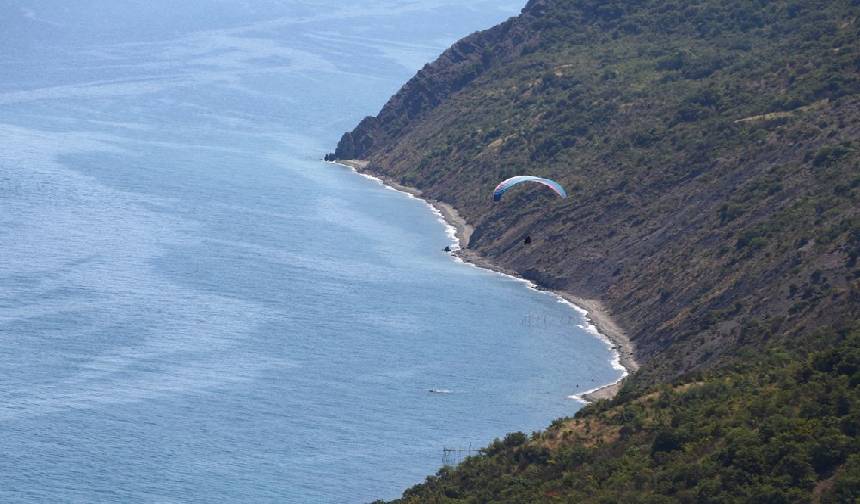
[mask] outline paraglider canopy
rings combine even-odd
[[[562,198],[566,198],[567,194],[564,188],[558,183],[553,180],[534,176],[515,176],[501,182],[495,189],[493,193],[493,201],[500,201],[503,194],[515,185],[525,182],[536,182],[544,185],[550,188]]]

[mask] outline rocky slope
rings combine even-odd
[[[410,80],[379,113],[345,135],[330,159],[361,159],[368,171],[422,191],[422,195],[452,205],[474,226],[468,251],[546,286],[603,302],[634,342],[640,367],[613,400],[596,403],[534,435],[509,434],[456,468],[446,468],[405,493],[401,502],[855,502],[860,492],[860,86],[860,5],[856,0],[724,1],[710,0],[531,0],[519,17],[459,42]],[[570,197],[564,201],[534,187],[513,189],[497,204],[490,195],[498,180],[525,173],[554,178],[567,187]]]
[[[532,0],[518,18],[460,41],[406,84],[381,111],[344,136],[331,158],[368,160],[369,170],[419,188],[428,196],[452,204],[476,227],[469,248],[546,286],[604,301],[636,344],[644,375],[662,379],[721,363],[740,347],[772,338],[799,338],[819,325],[838,324],[856,319],[858,302],[858,198],[860,182],[860,85],[859,8],[854,2],[697,2]],[[520,172],[548,176],[563,182],[572,196],[564,202],[535,190],[512,191],[497,205],[488,198],[497,180]]]

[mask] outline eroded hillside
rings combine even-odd
[[[622,2],[550,0],[530,2],[519,17],[459,42],[405,85],[375,118],[366,119],[339,143],[335,158],[370,160],[370,168],[455,206],[476,227],[469,248],[546,286],[605,301],[636,343],[644,374],[664,378],[719,363],[738,348],[772,338],[798,338],[820,325],[845,323],[857,317],[859,266],[860,124],[860,7],[852,2]],[[500,205],[488,198],[497,180],[522,172],[555,178],[567,187],[572,197],[562,203],[536,191],[511,192]]]
[[[613,400],[589,405],[572,418],[557,420],[545,433],[510,434],[455,468],[447,467],[404,494],[402,502],[722,502],[855,502],[860,492],[860,316],[860,3],[853,1],[532,0],[517,18],[461,41],[420,72],[379,113],[345,135],[332,158],[368,160],[368,170],[422,190],[426,196],[454,205],[475,227],[469,246],[473,251],[548,287],[603,301],[634,341],[641,366]],[[512,190],[496,205],[489,198],[498,180],[524,173],[554,178],[566,186],[571,197],[562,201],[540,190]]]

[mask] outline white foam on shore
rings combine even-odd
[[[408,193],[412,198],[420,199],[430,208],[432,212],[437,218],[437,219],[444,227],[445,232],[449,239],[450,243],[449,247],[451,251],[461,250],[459,239],[457,236],[457,228],[446,220],[443,212],[431,203]]]
[[[378,177],[358,171],[356,167],[334,161],[328,161],[326,162],[347,168],[358,175],[367,179],[372,180],[387,189],[407,196],[408,198],[418,200],[425,204],[437,218],[438,221],[444,226],[444,230],[450,241],[449,246],[452,252],[462,249],[457,235],[458,229],[446,220],[443,212],[430,202],[410,192],[398,189],[388,184],[382,179]],[[460,258],[455,257],[460,263],[464,262]]]
[[[456,262],[494,273],[525,284],[527,288],[536,292],[556,297],[557,302],[567,305],[583,317],[585,324],[580,324],[576,326],[589,333],[605,344],[610,349],[611,357],[609,361],[612,368],[623,373],[616,381],[593,388],[584,392],[567,396],[567,398],[586,404],[590,402],[584,396],[610,386],[616,385],[629,375],[629,371],[621,362],[621,355],[616,345],[605,334],[601,333],[588,315],[588,311],[555,292],[541,288],[533,282],[522,277],[483,267],[467,261],[456,255],[451,255],[452,259]],[[421,201],[428,206],[439,221],[445,227],[445,231],[451,240],[451,251],[461,250],[457,234],[457,228],[445,219],[444,213],[430,202],[410,192],[398,189],[389,185],[381,178],[358,171],[355,167],[334,161],[327,162],[345,167],[362,177],[372,180],[388,189]]]
[[[574,400],[583,404],[588,404],[591,402],[584,397],[588,395],[598,391],[606,387],[614,385],[619,382],[615,382],[610,384],[599,386],[577,394],[573,394],[567,397],[567,399]]]

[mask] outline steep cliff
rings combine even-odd
[[[519,17],[457,43],[405,85],[381,111],[344,136],[332,158],[369,160],[370,168],[455,206],[476,227],[469,248],[549,287],[603,300],[635,341],[645,374],[663,378],[717,364],[739,347],[771,338],[798,338],[821,324],[841,324],[857,316],[858,196],[860,117],[857,4],[850,2],[692,2],[547,0],[530,2]],[[552,177],[566,185],[572,197],[561,203],[535,190],[511,193],[500,205],[488,198],[497,180],[520,172]],[[526,233],[534,240],[528,247],[521,242]]]
[[[860,89],[860,5],[858,1],[532,0],[518,17],[461,41],[419,72],[379,113],[345,135],[330,159],[365,159],[367,170],[420,189],[428,197],[453,205],[473,226],[470,250],[543,285],[604,302],[635,343],[641,367],[612,401],[600,401],[534,435],[510,434],[455,468],[446,468],[405,493],[401,502],[853,502],[860,493]],[[514,189],[497,204],[489,196],[498,181],[519,173],[555,178],[566,186],[571,197],[563,201],[541,190]]]

